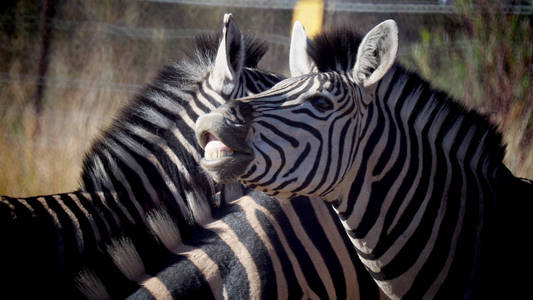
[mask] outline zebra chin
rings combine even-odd
[[[216,182],[221,183],[230,183],[235,182],[244,171],[253,159],[253,155],[246,153],[241,153],[237,152],[228,156],[214,160],[210,160],[203,158],[200,162],[200,164],[203,168]]]

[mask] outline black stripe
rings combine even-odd
[[[220,275],[226,286],[228,295],[231,295],[240,299],[246,299],[250,298],[249,283],[247,276],[243,276],[246,272],[245,268],[235,257],[235,253],[231,249],[219,236],[217,232],[209,230],[200,227],[195,230],[195,237],[201,237],[191,240],[191,245],[197,248],[201,248],[219,267]],[[240,281],[233,281],[235,274],[239,274]],[[225,267],[223,266],[231,266],[231,268]]]
[[[275,216],[277,221],[284,233],[285,237],[296,257],[310,288],[318,295],[320,299],[324,299],[328,298],[327,292],[320,278],[316,269],[315,269],[311,259],[306,250],[297,237],[288,218],[283,212],[277,201],[264,201],[260,204],[270,211]]]
[[[334,145],[332,140],[336,122],[347,116],[351,113],[352,109],[348,109],[335,118],[331,123],[328,130],[328,143],[326,147],[328,148],[327,154],[326,165],[324,170],[320,181],[317,186],[313,190],[308,193],[311,194],[315,193],[318,189],[322,188],[327,178],[331,178],[332,174],[330,174],[330,168],[333,164],[332,161],[333,149],[338,145]],[[340,145],[339,149],[341,152],[344,144],[344,135],[340,135]],[[337,156],[337,166],[340,166],[341,161],[346,163],[342,156]],[[339,174],[339,167],[335,171],[334,178],[338,178]],[[342,105],[341,109],[345,106],[346,105]]]
[[[292,147],[296,148],[300,145],[299,144],[298,140],[284,133],[271,124],[262,120],[260,120],[256,123],[270,130],[275,134],[290,143]]]
[[[260,137],[269,145],[279,153],[280,157],[280,166],[272,176],[270,179],[260,184],[263,186],[267,186],[271,184],[276,181],[279,174],[284,167],[286,162],[285,155],[283,149],[272,141],[262,134],[260,134]]]
[[[345,277],[338,255],[332,247],[321,225],[318,221],[322,216],[318,217],[310,202],[311,201],[323,201],[319,199],[310,199],[307,197],[299,197],[291,200],[291,203],[302,225],[326,264],[328,272],[332,279],[336,293],[336,297],[339,299],[345,299],[347,295],[345,294],[347,287]],[[345,234],[345,229],[339,232],[343,235]],[[351,252],[352,247],[349,247],[346,252]],[[335,215],[334,219],[339,219]]]
[[[239,238],[239,240],[248,250],[259,273],[261,284],[262,297],[265,299],[273,299],[277,298],[277,289],[273,266],[272,262],[267,254],[268,251],[262,241],[246,220],[246,215],[240,206],[236,205],[232,205],[229,213],[220,220],[229,226]],[[242,280],[243,274],[235,272],[232,272],[228,281],[230,282]],[[270,231],[268,235],[269,237],[271,232]]]
[[[294,164],[283,176],[283,178],[284,178],[291,174],[298,169],[298,168],[305,159],[309,153],[311,148],[309,142],[307,142],[305,147],[296,160]]]
[[[261,155],[264,158],[265,162],[265,168],[264,166],[265,171],[261,174],[251,179],[247,180],[247,181],[256,183],[261,179],[267,175],[270,170],[272,163],[270,159],[266,153],[265,153],[259,148],[254,145],[253,146]]]

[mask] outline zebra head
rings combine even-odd
[[[269,90],[250,97],[233,100],[211,113],[200,117],[195,125],[197,138],[206,153],[201,165],[217,180],[223,182],[238,181],[277,197],[290,198],[296,195],[317,196],[326,196],[340,184],[346,176],[350,176],[355,145],[364,128],[365,111],[374,98],[377,84],[394,64],[398,46],[398,31],[395,21],[389,20],[376,26],[361,40],[354,34],[347,41],[346,34],[318,36],[324,41],[315,44],[307,38],[304,28],[297,22],[293,29],[290,51],[290,67],[292,78],[282,81]],[[316,47],[328,43],[338,45],[339,56]],[[212,151],[224,152],[226,156],[211,156]]]

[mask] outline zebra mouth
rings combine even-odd
[[[204,157],[201,159],[200,164],[215,180],[221,183],[227,183],[235,181],[240,174],[253,158],[253,156],[248,149],[230,147],[231,143],[226,143],[210,132],[201,133],[200,144],[204,150]]]
[[[233,155],[234,151],[229,147],[223,143],[212,134],[207,133],[206,143],[204,149],[204,159],[207,161],[216,161],[224,158]]]
[[[233,122],[224,117],[224,115],[216,111],[200,116],[195,125],[195,134],[198,142],[205,151],[204,158],[200,160],[200,164],[214,180],[220,183],[228,183],[236,181],[253,159],[253,152],[247,143],[247,139],[248,129],[245,125]]]

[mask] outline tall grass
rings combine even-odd
[[[134,62],[141,49],[126,39],[112,40],[99,33],[99,27],[92,25],[88,31],[83,23],[54,31],[48,71],[45,78],[40,78],[36,68],[40,44],[39,34],[27,34],[27,28],[39,23],[39,19],[28,16],[26,7],[17,7],[15,13],[25,14],[11,37],[4,31],[4,39],[18,42],[10,48],[18,47],[5,62],[0,89],[0,194],[19,196],[70,191],[77,188],[83,155],[98,132],[109,123],[113,115],[135,92],[136,87],[126,83],[144,82],[150,74],[143,70],[127,71],[124,66],[139,66]],[[98,4],[93,1],[66,1],[57,13],[61,19],[94,22],[94,16],[98,16],[100,22],[135,19],[138,9],[132,4],[125,10],[120,0],[106,3],[116,3],[114,7]],[[44,107],[38,115],[33,104],[36,96],[36,89],[39,84],[44,85]],[[66,25],[51,23],[56,28]]]
[[[532,15],[504,14],[498,6],[500,1],[490,0],[462,0],[455,3],[457,14],[454,21],[463,26],[450,35],[450,28],[438,26],[430,30],[426,29],[421,31],[421,41],[412,47],[410,58],[421,74],[441,89],[448,91],[467,106],[478,110],[488,115],[493,122],[499,126],[507,146],[505,163],[516,176],[533,178],[533,30]]]

